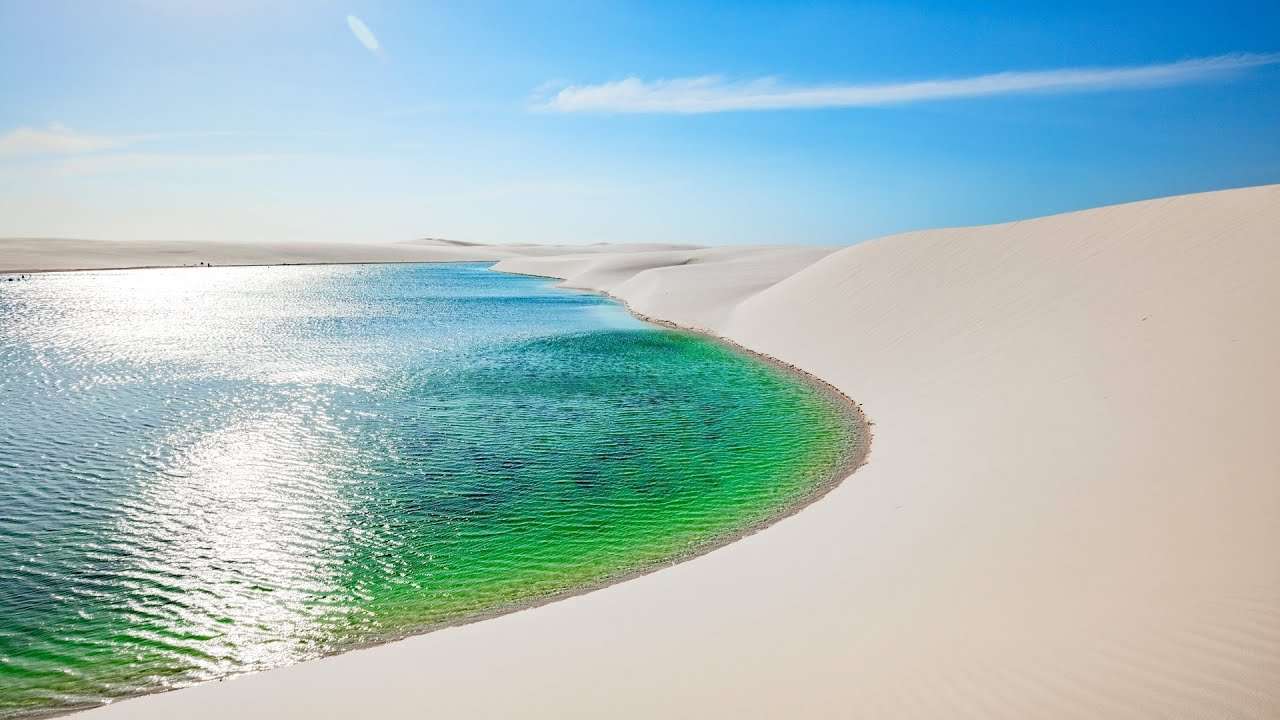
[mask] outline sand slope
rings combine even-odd
[[[870,463],[820,502],[767,530],[704,557],[630,582],[535,610],[246,678],[122,703],[90,713],[106,718],[474,717],[871,717],[916,718],[1280,717],[1280,445],[1274,437],[1280,420],[1280,185],[1143,202],[998,226],[911,233],[839,250],[770,248],[638,252],[503,260],[499,269],[553,275],[618,295],[640,312],[709,329],[814,372],[858,399],[875,425]]]

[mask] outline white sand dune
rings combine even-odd
[[[664,244],[569,246],[491,245],[427,238],[399,243],[261,243],[158,241],[123,241],[53,238],[0,238],[0,273],[17,273],[38,271],[183,266],[210,263],[216,266],[286,264],[483,261],[492,261],[515,255],[523,256],[566,253],[635,252],[681,247]]]
[[[820,502],[770,528],[703,557],[609,588],[525,612],[240,679],[120,703],[87,713],[102,718],[732,717],[985,718],[1280,718],[1280,368],[1280,185],[1143,202],[996,226],[909,233],[843,249],[755,248],[603,252],[504,259],[498,269],[564,277],[570,285],[608,290],[642,313],[718,333],[826,378],[861,403],[875,427],[870,462]]]

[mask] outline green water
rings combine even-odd
[[[190,269],[53,274],[0,287],[0,717],[47,712],[274,667],[585,588],[698,551],[777,516],[813,495],[846,459],[857,430],[833,399],[793,376],[705,338],[639,323],[609,300],[470,264]]]

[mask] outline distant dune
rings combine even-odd
[[[216,265],[251,265],[345,263],[483,261],[492,261],[515,255],[579,252],[638,251],[690,246],[655,244],[578,246],[523,245],[493,245],[427,238],[398,243],[260,243],[160,241],[123,241],[53,238],[0,238],[0,273],[64,270],[184,266],[205,263]]]
[[[439,238],[420,238],[418,239],[403,241],[407,244],[435,246],[470,247],[482,246],[482,243],[454,240]]]
[[[915,232],[843,248],[562,249],[540,257],[507,254],[496,269],[565,278],[567,285],[608,291],[646,315],[719,334],[826,378],[859,402],[874,425],[870,462],[824,499],[769,529],[698,559],[594,593],[516,614],[249,677],[117,704],[88,714],[122,718],[464,718],[732,717],[977,718],[1280,718],[1280,351],[1280,185],[1140,202],[995,226]]]

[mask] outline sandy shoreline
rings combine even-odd
[[[565,278],[567,286],[609,292],[641,315],[718,335],[813,374],[862,403],[876,423],[874,460],[805,511],[712,553],[627,582],[531,610],[230,681],[122,702],[85,713],[107,717],[419,717],[424,713],[466,717],[831,717],[1275,717],[1280,715],[1280,465],[1273,434],[1280,421],[1280,326],[1272,315],[1280,303],[1280,185],[1135,203],[996,226],[908,233],[847,248],[651,248],[499,257],[498,270]]]

